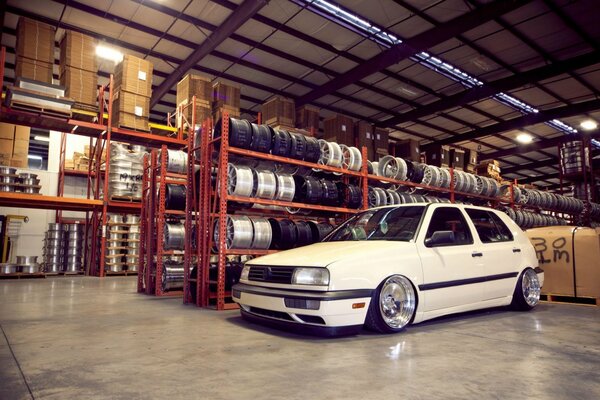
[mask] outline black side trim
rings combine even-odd
[[[534,270],[534,273],[535,271],[537,275],[538,274],[545,272],[544,271],[542,268],[538,267],[537,266]]]
[[[512,273],[507,273],[480,277],[450,281],[419,285],[419,290],[423,291],[466,285],[485,282],[504,279],[513,278],[518,276],[518,272],[510,272]]]
[[[352,335],[357,334],[362,329],[362,325],[343,326],[339,327],[321,326],[304,324],[293,322],[284,321],[252,314],[241,309],[241,314],[243,318],[251,322],[257,323],[288,331],[294,331],[294,333],[299,333],[317,336],[332,337]]]
[[[233,285],[232,290],[240,292],[265,296],[293,299],[302,299],[324,301],[342,300],[358,298],[372,297],[373,289],[368,289],[344,290],[340,291],[317,292],[305,291],[295,291],[282,289],[278,289],[256,286],[240,283]]]

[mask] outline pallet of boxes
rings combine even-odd
[[[54,47],[55,49],[55,30],[53,26],[23,17],[18,20],[16,38],[17,38],[16,49],[15,76],[49,84],[53,84]]]
[[[227,82],[219,81],[213,84],[212,92],[213,94],[212,102],[213,114],[213,121],[220,121],[223,112],[228,112],[230,117],[236,118],[240,118],[240,100],[241,94],[240,87],[234,84],[229,83]]]
[[[152,82],[153,64],[146,60],[130,55],[124,55],[123,60],[115,67],[113,97],[112,112],[112,126],[115,127],[147,132],[149,131],[149,121],[150,99],[152,92]]]
[[[22,126],[5,123],[0,123],[0,166],[7,166],[19,168],[28,168],[29,141],[30,137],[30,128]]]
[[[192,103],[195,95],[195,125],[201,125],[204,121],[212,116],[212,108],[211,104],[213,96],[213,89],[210,77],[194,74],[188,74],[183,79],[178,82],[176,93],[177,115],[176,119],[178,127],[186,127],[192,123],[194,109]]]
[[[499,182],[503,182],[500,174],[501,172],[500,164],[498,160],[485,160],[477,165],[476,170],[477,175],[489,177]]]
[[[88,111],[91,118],[94,118],[98,110],[98,106],[97,102],[98,94],[97,73],[98,69],[95,54],[97,42],[94,38],[74,31],[66,30],[64,35],[60,42],[60,61],[59,66],[60,80],[60,84],[65,87],[65,96],[75,101],[74,108],[79,110]]]
[[[317,107],[309,105],[305,105],[300,107],[296,108],[296,118],[295,124],[296,128],[309,132],[311,136],[317,136],[319,131],[320,121],[320,109]]]
[[[295,120],[296,118],[295,101],[292,99],[277,95],[270,98],[262,104],[261,111],[262,123],[270,126],[275,129],[290,130],[296,130]]]

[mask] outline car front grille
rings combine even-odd
[[[292,280],[292,276],[294,271],[294,267],[285,267],[263,266],[251,266],[248,277],[249,281],[257,281],[274,283],[291,284]]]

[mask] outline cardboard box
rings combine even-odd
[[[319,130],[320,122],[320,109],[317,107],[309,105],[305,105],[296,109],[296,126],[297,128],[315,132],[313,135],[314,137]]]
[[[188,74],[177,83],[176,105],[186,105],[192,102],[192,98],[196,95],[196,105],[201,105],[205,107],[210,107],[212,99],[212,86],[210,78],[200,75],[192,74]]]
[[[115,66],[115,75],[114,84],[116,88],[121,88],[121,90],[150,98],[152,94],[152,82],[153,64],[150,62],[134,56],[128,55],[124,55],[123,61]]]
[[[467,166],[472,165],[474,168],[478,163],[478,154],[476,150],[466,149],[465,152],[465,171],[467,168]]]
[[[464,163],[465,158],[465,154],[464,150],[461,149],[451,148],[449,153],[450,157],[450,162],[449,166],[455,169],[459,170],[463,170],[464,169],[465,161]]]
[[[11,166],[19,168],[26,168],[28,165],[29,141],[29,138],[26,140],[19,140],[15,139],[13,143],[13,152],[12,157],[10,163]]]
[[[17,31],[16,36],[17,40],[16,47],[16,55],[22,57],[47,63],[53,64],[54,60],[55,36],[55,30],[53,26],[46,24],[24,17],[20,17],[17,26]]]
[[[392,154],[397,157],[401,157],[401,158],[416,162],[420,162],[420,146],[419,141],[412,139],[407,139],[396,142],[390,144],[390,148],[394,148]]]
[[[274,125],[283,125],[293,127],[295,127],[295,117],[296,119],[295,103],[293,99],[288,98],[281,96],[273,96],[261,105],[262,121],[263,124]]]
[[[355,142],[362,153],[362,147],[366,147],[367,151],[367,157],[369,160],[373,160],[374,154],[374,130],[372,125],[367,122],[363,121],[359,121],[355,123]]]
[[[240,118],[241,113],[239,108],[228,106],[225,105],[217,109],[213,108],[213,121],[215,124],[221,119],[222,115],[225,111],[229,113],[229,117],[238,118]]]
[[[15,66],[15,78],[27,78],[33,80],[51,84],[53,83],[53,64],[48,62],[28,58],[20,56],[17,56]]]
[[[15,129],[14,138],[16,140],[20,140],[29,142],[30,136],[30,127],[25,126],[15,125]]]
[[[213,111],[210,106],[200,105],[196,105],[195,118],[195,125],[200,125],[207,119],[212,118]],[[182,126],[187,127],[187,125],[192,123],[192,106],[183,109],[183,114],[177,116],[177,127]],[[237,115],[239,118],[239,110],[237,110]]]
[[[128,129],[143,131],[149,131],[149,121],[148,117],[142,117],[134,114],[123,112],[113,112],[112,122],[114,127],[115,126]]]
[[[597,229],[579,227],[575,233],[574,252],[574,256],[573,261],[575,265],[576,283],[576,296],[581,297],[589,297],[600,298],[600,233]]]
[[[329,141],[337,142],[339,144],[345,144],[350,146],[354,146],[354,122],[352,118],[339,114],[335,116],[324,120],[324,132],[323,139]]]
[[[217,108],[224,106],[228,106],[239,109],[240,107],[240,103],[241,91],[239,86],[233,84],[221,82],[217,82],[213,84],[213,110]]]
[[[112,124],[115,126],[137,130],[148,131],[149,129],[149,115],[150,99],[148,97],[125,91],[121,88],[117,88],[113,96],[113,103]]]
[[[7,139],[12,141],[14,139],[15,125],[7,123],[0,123],[0,139]]]
[[[96,72],[92,72],[78,68],[66,67],[60,77],[60,84],[66,88],[65,97],[73,99],[75,102],[91,106],[95,106],[97,103],[98,90],[97,85],[97,77]]]
[[[374,133],[374,141],[375,151],[376,155],[383,156],[387,155],[389,152],[389,130],[382,128],[375,128]]]
[[[65,34],[60,42],[60,75],[63,75],[66,68],[75,68],[90,72],[97,73],[96,50],[97,42],[94,38],[75,31],[66,30]]]
[[[449,167],[449,160],[450,156],[449,151],[449,146],[434,145],[428,148],[426,152],[426,163],[434,166],[441,167]]]
[[[0,165],[5,166],[10,166],[10,162],[12,158],[13,144],[13,139],[0,138]]]

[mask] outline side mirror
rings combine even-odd
[[[435,231],[430,238],[425,239],[425,244],[427,247],[431,247],[443,245],[454,244],[455,240],[455,236],[453,231]]]

